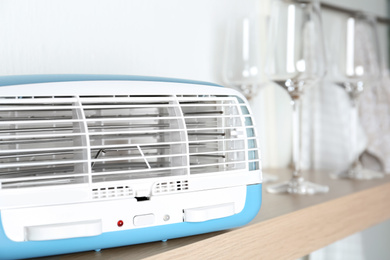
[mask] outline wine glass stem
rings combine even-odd
[[[301,134],[300,136],[301,130],[300,109],[301,101],[299,97],[293,97],[291,102],[292,106],[292,150],[293,174],[293,178],[301,178],[302,176],[300,164],[301,160]]]
[[[350,150],[352,162],[351,169],[359,164],[359,154],[357,151],[357,143],[358,139],[357,136],[357,132],[358,124],[357,126],[359,110],[356,98],[353,98],[351,103],[352,103],[351,113],[350,128],[351,139],[350,144]]]

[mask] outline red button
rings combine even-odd
[[[124,223],[122,220],[119,220],[117,223],[118,227],[122,227]]]

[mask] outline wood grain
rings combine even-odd
[[[390,197],[390,182],[383,185],[327,202],[284,215],[223,234],[155,256],[147,258],[148,260],[157,259],[274,259],[295,259],[349,235],[386,220],[390,218],[390,208],[387,201]]]
[[[246,226],[232,230],[206,234],[170,240],[166,242],[157,242],[102,250],[101,252],[87,252],[42,258],[46,260],[91,259],[130,259],[135,260],[140,259],[157,260],[172,259],[293,259],[300,257],[354,233],[365,229],[390,218],[390,176],[378,180],[364,181],[340,180],[331,180],[327,173],[318,172],[314,174],[307,174],[307,178],[318,183],[326,184],[330,186],[329,194],[309,196],[275,195],[263,192],[263,201],[261,210],[254,220]],[[279,176],[280,180],[286,180],[291,174],[289,170],[269,170],[268,172]]]

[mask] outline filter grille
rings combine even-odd
[[[80,108],[77,103],[75,98],[47,98],[20,97],[16,98],[0,98],[0,172],[2,188],[28,187],[63,184],[85,183],[88,172],[85,166],[87,162],[85,140],[85,132],[82,127],[82,120],[78,112]]]
[[[249,110],[239,97],[215,95],[146,95],[92,96],[46,96],[0,97],[0,182],[3,189],[86,183],[95,184],[113,181],[122,181],[161,177],[175,177],[243,170],[259,170],[259,159],[254,127]],[[157,183],[154,192],[159,193],[170,189],[170,181]],[[92,191],[96,198],[103,198],[103,192],[100,188]],[[188,186],[188,182],[180,184],[180,190]],[[115,186],[114,191],[123,190],[116,188],[122,186]]]

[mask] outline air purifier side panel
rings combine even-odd
[[[42,75],[28,75],[6,76],[0,76],[0,86],[22,85],[27,84],[58,82],[85,81],[136,81],[159,82],[168,82],[177,83],[192,84],[213,86],[218,87],[223,87],[213,83],[181,79],[171,78],[158,77],[140,76],[118,75],[106,75],[102,74],[98,75],[90,74],[44,74]]]
[[[143,243],[187,236],[233,228],[244,225],[252,220],[257,214],[261,206],[262,184],[257,184],[247,186],[247,195],[244,209],[239,213],[233,216],[196,223],[186,222],[175,224],[129,230],[104,233],[97,236],[78,238],[43,241],[15,242],[8,239],[5,234],[2,225],[0,225],[0,259],[16,259],[36,257],[85,251]]]

